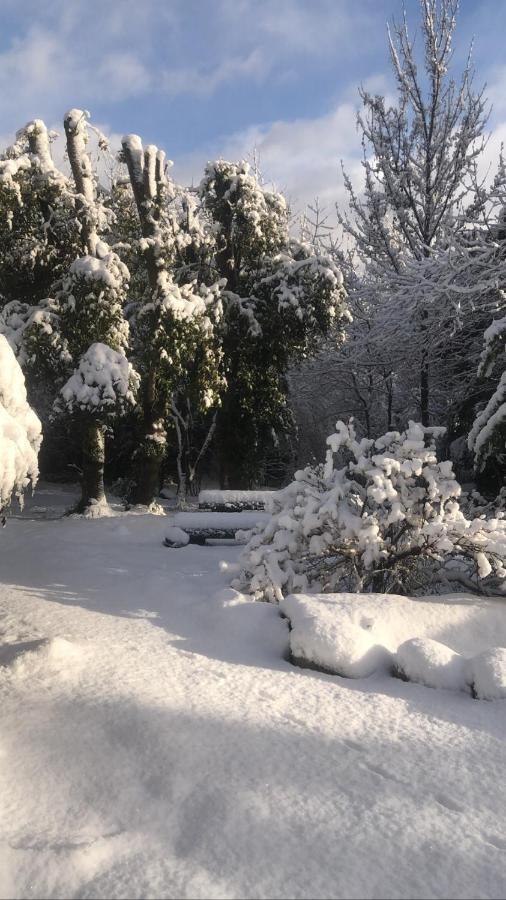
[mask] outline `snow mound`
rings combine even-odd
[[[177,526],[172,526],[167,528],[165,534],[166,534],[165,541],[175,548],[180,548],[188,545],[190,539],[188,534],[182,529]]]
[[[506,650],[497,650],[497,644],[506,643],[506,609],[503,601],[458,595],[426,599],[411,598],[395,595],[342,593],[318,595],[293,594],[281,601],[280,607],[291,623],[290,648],[293,662],[352,678],[367,677],[379,669],[392,668],[402,677],[432,687],[469,691],[471,684],[476,684],[475,693],[478,697],[506,696]]]
[[[291,626],[290,639],[290,648],[293,661],[299,664],[313,666],[350,678],[368,677],[379,668],[389,664],[391,657],[385,646],[388,636],[387,631],[373,627],[374,621],[366,615],[354,615],[351,606],[347,609],[345,605],[339,606],[336,602],[336,595],[312,597],[301,595],[289,595],[280,605],[283,613],[289,618]],[[344,598],[350,595],[339,595]]]
[[[473,694],[476,698],[485,700],[500,699],[506,699],[506,647],[496,647],[475,656],[469,663],[469,673]]]
[[[396,674],[408,681],[419,683],[434,688],[439,688],[460,691],[469,691],[469,687],[467,675],[467,660],[444,644],[427,638],[415,638],[402,643],[397,651],[395,658],[395,668]]]

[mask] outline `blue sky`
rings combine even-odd
[[[6,142],[25,121],[38,116],[57,129],[67,108],[77,106],[89,109],[93,120],[110,135],[114,147],[124,132],[138,132],[146,141],[159,144],[175,162],[174,176],[184,181],[199,178],[205,160],[218,156],[244,157],[257,147],[263,172],[300,208],[317,194],[328,205],[342,196],[340,158],[358,179],[360,146],[355,127],[358,85],[362,83],[379,92],[392,91],[386,40],[386,23],[401,12],[400,0],[98,0],[1,0],[0,71],[0,133]],[[487,82],[494,107],[490,123],[495,134],[488,150],[491,159],[506,130],[506,62],[503,49],[506,30],[506,3],[495,0],[462,0],[455,47],[455,64],[461,63],[474,36],[477,83]],[[418,0],[407,0],[408,17],[416,27]]]

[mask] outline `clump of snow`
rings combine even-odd
[[[103,242],[99,242],[97,246],[98,256],[85,255],[74,260],[70,267],[71,275],[91,281],[99,281],[111,288],[118,291],[122,290],[124,283],[128,281],[129,271],[116,254],[107,247]]]
[[[77,368],[61,390],[61,397],[66,407],[71,411],[79,410],[93,413],[115,411],[119,408],[126,408],[135,404],[135,396],[139,383],[139,377],[123,353],[117,351],[102,343],[93,343],[81,358]]]
[[[433,688],[440,688],[458,691],[469,691],[469,685],[467,675],[467,660],[444,644],[427,638],[413,638],[400,645],[395,656],[395,669],[397,674],[409,681],[420,683]]]
[[[8,504],[13,494],[20,498],[29,484],[35,485],[38,477],[38,453],[42,438],[40,421],[28,404],[23,373],[5,337],[0,334],[0,508]]]
[[[105,496],[100,499],[91,498],[83,513],[79,515],[87,519],[93,519],[114,517],[116,513],[109,504]]]
[[[182,528],[175,526],[171,526],[166,529],[165,536],[165,540],[175,548],[180,548],[188,545],[190,539],[188,534]]]
[[[469,663],[468,677],[471,683],[474,696],[479,699],[489,700],[496,699],[506,699],[506,647],[495,647],[474,657]]]

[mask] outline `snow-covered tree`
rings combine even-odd
[[[35,486],[38,476],[38,453],[42,438],[40,421],[28,404],[23,373],[5,337],[0,334],[0,511],[9,505],[13,495],[22,500],[23,493],[29,485]]]
[[[221,356],[217,327],[222,315],[221,284],[217,279],[202,279],[200,271],[201,247],[206,245],[206,238],[193,211],[194,204],[188,193],[167,178],[164,152],[152,145],[143,146],[138,135],[126,135],[122,142],[122,156],[127,166],[140,226],[139,239],[131,242],[140,262],[137,267],[137,296],[131,299],[129,315],[136,366],[141,376],[140,402],[142,411],[142,432],[135,454],[137,464],[136,483],[133,498],[135,502],[149,505],[159,493],[162,464],[167,451],[167,424],[172,423],[178,436],[187,419],[182,412],[191,398],[196,410],[207,410],[218,404],[222,381],[219,366]],[[179,440],[179,462],[182,466],[182,444]]]
[[[261,478],[266,449],[276,447],[290,432],[293,422],[288,400],[287,375],[290,365],[313,351],[318,337],[332,330],[336,340],[342,336],[342,326],[347,317],[341,273],[329,256],[290,236],[287,205],[282,195],[266,189],[247,163],[236,164],[220,160],[208,165],[199,188],[201,202],[211,221],[216,242],[212,265],[217,277],[224,280],[224,322],[222,330],[223,363],[226,387],[218,413],[217,442],[222,486],[243,487]]]
[[[87,148],[88,140],[87,112],[74,108],[66,114],[64,122],[68,153],[75,186],[55,170],[51,162],[47,135],[41,122],[36,123],[35,135],[40,145],[33,145],[34,160],[44,160],[44,175],[59,186],[66,201],[73,210],[72,233],[79,236],[74,242],[74,253],[65,266],[52,270],[58,276],[51,286],[51,295],[35,304],[14,299],[5,305],[0,318],[0,328],[8,337],[28,371],[35,377],[44,376],[51,389],[55,410],[68,416],[69,409],[68,398],[63,403],[57,392],[67,383],[72,384],[86,362],[89,351],[97,344],[106,344],[112,353],[123,354],[124,364],[129,366],[124,355],[128,342],[128,324],[122,314],[128,288],[128,269],[103,238],[110,225],[110,212],[97,197],[97,180]],[[74,403],[68,424],[82,436],[82,497],[78,508],[83,512],[90,504],[103,505],[104,430],[111,422],[111,410],[95,404],[94,397],[90,397],[88,407]],[[18,134],[18,145],[23,139],[35,140],[33,122]],[[132,389],[125,397],[132,403]],[[114,408],[120,412],[120,404]]]
[[[473,452],[477,470],[483,469],[490,457],[494,457],[497,464],[503,467],[506,459],[506,371],[504,367],[504,360],[506,333],[506,317],[493,321],[484,334],[484,346],[478,370],[478,377],[490,377],[497,366],[502,364],[502,371],[496,387],[492,395],[482,410],[478,413],[468,437],[468,447]]]
[[[63,273],[78,251],[79,243],[79,227],[75,214],[75,196],[68,179],[54,164],[51,155],[51,141],[55,135],[48,132],[43,120],[33,120],[18,131],[15,143],[5,151],[0,160],[0,285],[1,305],[13,301],[25,302],[33,306],[49,294],[51,286]]]
[[[289,592],[311,590],[379,591],[412,592],[418,588],[428,589],[434,580],[448,584],[453,581],[480,589],[481,582],[499,584],[506,576],[506,519],[466,518],[459,505],[460,487],[455,478],[450,461],[438,462],[434,445],[441,429],[428,428],[412,422],[405,432],[390,432],[375,440],[357,440],[352,425],[338,422],[336,432],[327,439],[329,447],[325,466],[297,471],[294,481],[271,501],[271,519],[253,532],[241,557],[242,573],[240,580],[256,598],[276,601]]]
[[[342,224],[353,243],[358,263],[363,267],[363,274],[350,292],[350,304],[357,323],[363,323],[355,342],[359,362],[354,368],[366,389],[371,367],[362,368],[364,347],[372,355],[380,381],[384,373],[392,372],[405,393],[402,404],[409,407],[415,398],[422,423],[438,417],[437,397],[433,398],[431,368],[432,311],[425,292],[424,265],[439,247],[446,245],[455,228],[456,214],[472,193],[476,163],[482,148],[481,136],[487,116],[482,92],[473,91],[473,73],[469,59],[458,79],[453,76],[452,45],[459,0],[421,0],[421,34],[423,41],[423,58],[419,61],[414,42],[409,33],[406,16],[389,37],[391,61],[397,88],[397,102],[390,107],[386,98],[361,89],[363,108],[358,121],[363,136],[365,185],[363,194],[356,193],[349,178],[345,178],[351,214],[342,218]],[[444,320],[449,317],[441,302],[435,312]],[[407,307],[401,304],[400,291],[409,299]]]
[[[104,473],[105,447],[105,428],[119,417],[128,413],[135,404],[139,381],[139,377],[124,354],[103,343],[93,343],[80,358],[78,366],[62,388],[56,403],[58,409],[65,412],[75,420],[78,426],[84,433],[83,443],[82,508],[89,515],[100,514],[105,506]]]

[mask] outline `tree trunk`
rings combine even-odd
[[[420,378],[420,401],[421,419],[422,425],[427,426],[429,425],[430,418],[429,409],[429,365],[427,356],[424,354],[422,360]]]
[[[159,494],[161,483],[161,470],[164,454],[150,448],[145,449],[141,448],[138,452],[137,473],[136,484],[133,493],[132,502],[136,504],[140,504],[148,506],[152,504]]]
[[[83,442],[83,456],[82,495],[78,507],[78,512],[83,512],[93,504],[105,501],[104,478],[105,450],[105,441],[103,429],[99,424],[94,423],[86,426]]]

